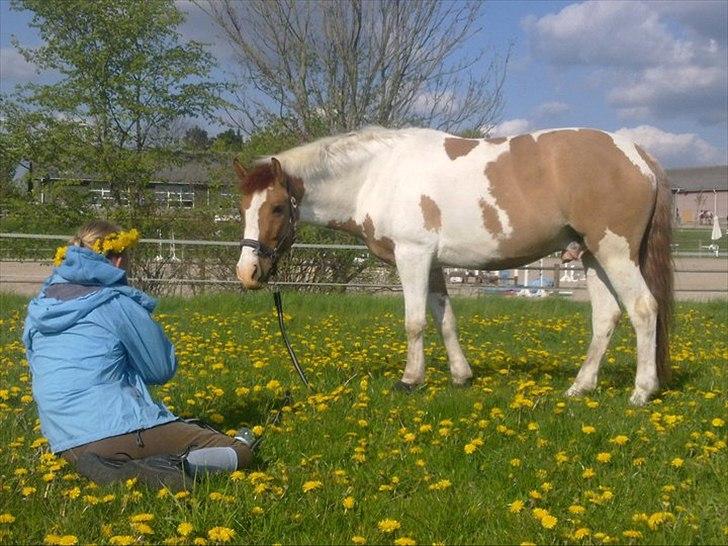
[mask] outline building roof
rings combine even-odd
[[[719,166],[688,168],[667,169],[666,172],[668,179],[673,189],[679,188],[682,192],[712,191],[717,188],[720,191],[728,191],[728,165]]]
[[[224,185],[235,184],[234,173],[232,165],[232,157],[218,157],[202,157],[192,158],[179,164],[157,171],[154,175],[158,182],[169,184],[208,185],[214,182],[218,182]]]
[[[159,170],[154,175],[154,179],[151,186],[162,185],[208,186],[217,183],[224,185],[232,185],[236,184],[232,161],[233,154],[182,154],[177,158],[178,163]],[[105,185],[106,181],[102,179],[96,174],[78,172],[70,174],[60,172],[56,169],[52,168],[48,174],[40,182],[53,183],[60,181],[75,181],[85,185]]]

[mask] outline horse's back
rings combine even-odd
[[[524,261],[552,252],[576,235],[596,246],[607,230],[626,238],[630,245],[639,244],[654,202],[655,170],[659,170],[653,160],[632,143],[616,135],[591,129],[558,129],[498,139],[467,139],[432,130],[409,130],[374,174],[380,187],[376,194],[386,195],[386,210],[382,221],[395,239],[413,240],[420,236],[436,247],[443,263],[504,265]]]

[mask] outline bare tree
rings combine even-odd
[[[243,117],[238,123],[247,128],[278,119],[305,139],[319,135],[355,129],[369,123],[393,127],[411,124],[424,125],[452,131],[475,128],[485,132],[497,122],[502,106],[502,88],[510,47],[502,57],[481,47],[476,52],[464,51],[466,43],[481,30],[478,25],[482,2],[443,2],[436,0],[399,1],[351,0],[324,1],[270,0],[195,0],[196,4],[210,15],[232,44],[246,85],[238,95],[237,106]]]

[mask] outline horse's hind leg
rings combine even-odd
[[[455,385],[466,385],[472,377],[472,371],[459,343],[456,321],[446,286],[442,268],[438,266],[430,270],[427,302],[435,323],[442,337],[447,351],[452,380]]]
[[[569,396],[578,396],[596,388],[599,369],[604,354],[608,346],[614,329],[621,315],[621,311],[616,297],[604,271],[594,257],[588,252],[581,257],[586,273],[586,282],[592,308],[592,338],[585,361],[582,365],[573,384],[565,393]]]
[[[659,387],[656,363],[656,342],[657,302],[648,287],[637,264],[630,256],[628,241],[622,237],[610,233],[601,240],[596,256],[606,273],[616,293],[627,311],[635,331],[637,343],[637,369],[634,390],[629,401],[635,405],[643,405]]]

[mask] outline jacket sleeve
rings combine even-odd
[[[129,298],[123,297],[117,297],[110,302],[114,307],[114,331],[127,351],[129,364],[140,374],[146,384],[163,384],[171,379],[176,372],[177,362],[174,348],[158,323],[152,319],[151,315],[146,309]]]

